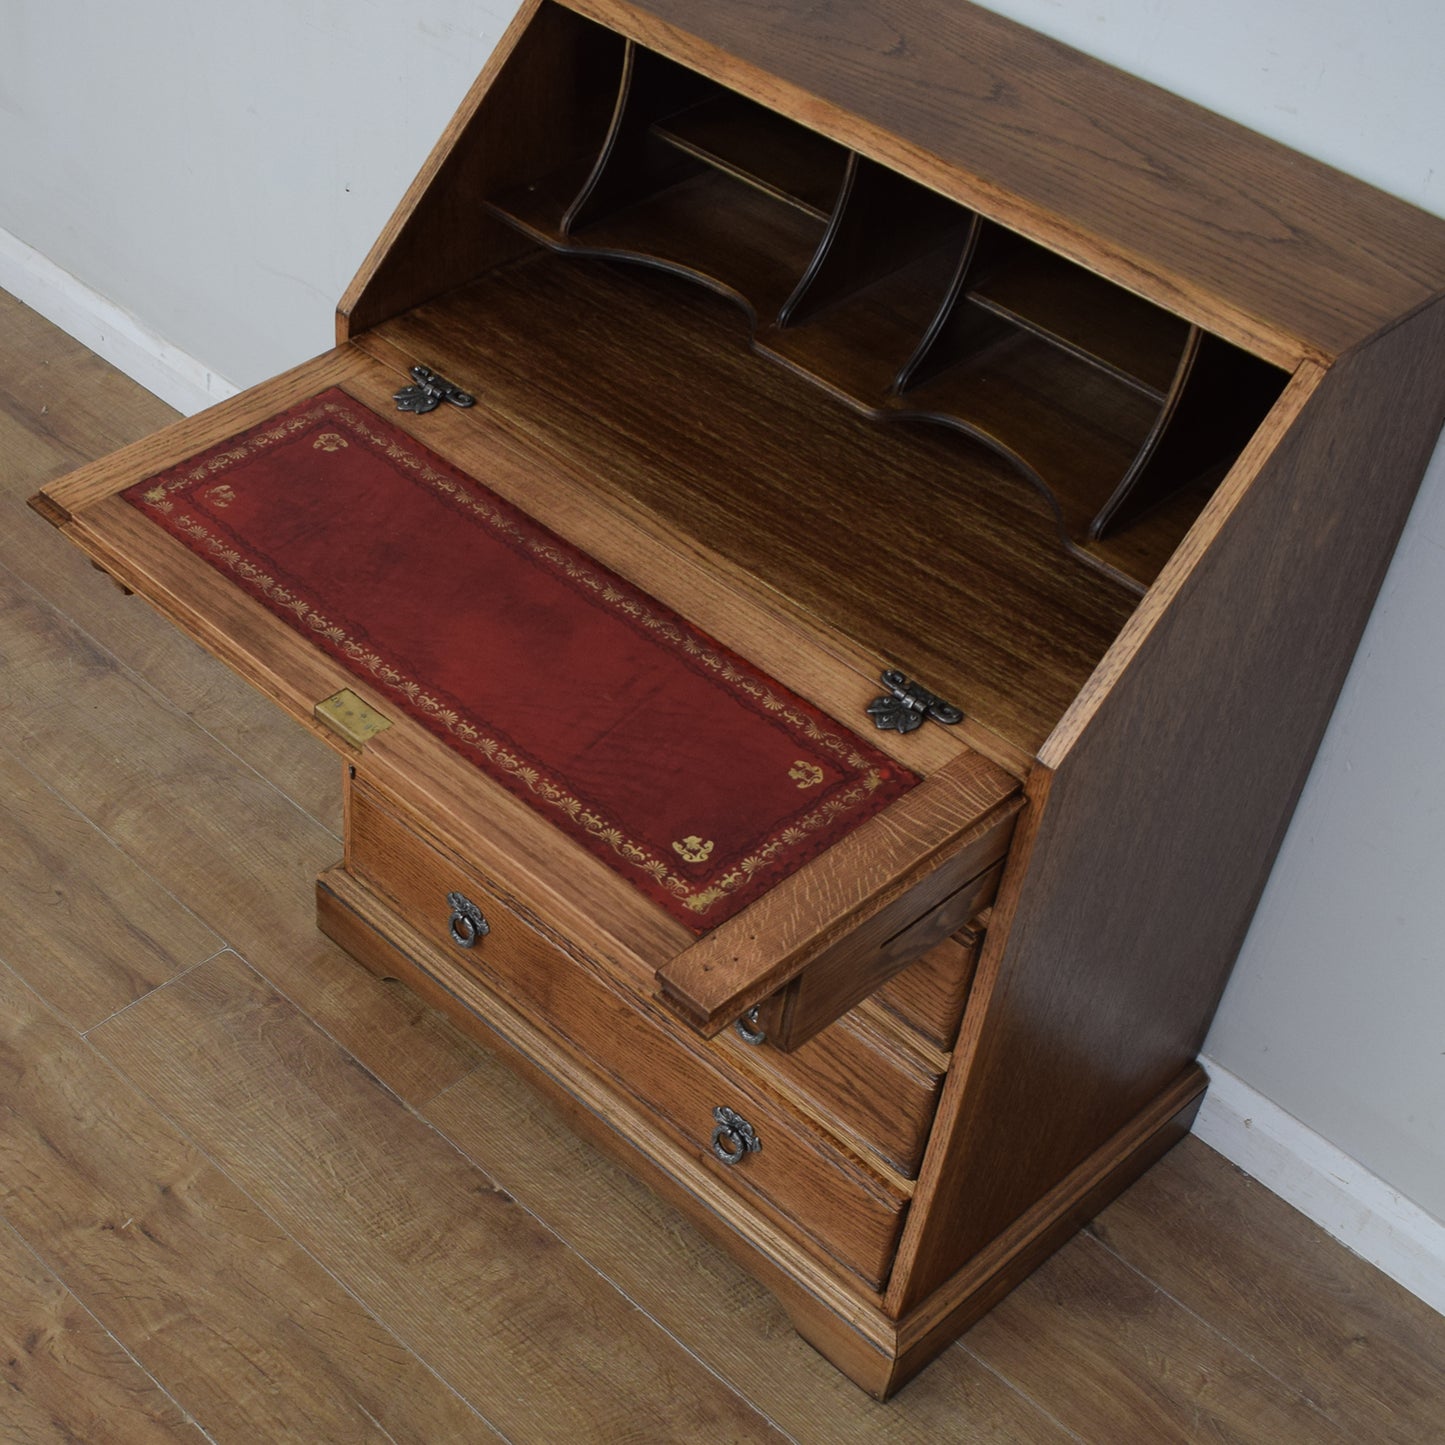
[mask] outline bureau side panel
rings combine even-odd
[[[588,21],[543,0],[527,0],[338,305],[338,342],[463,284],[530,248],[522,233],[486,213],[485,200],[574,164],[586,165],[601,143],[621,75],[622,42]]]
[[[1435,305],[1343,360],[1323,379],[1068,749],[1030,781],[1030,805],[999,907],[1014,915],[991,931],[890,1293],[890,1308],[904,1311],[936,1288],[1181,1074],[1202,1041],[1354,653],[1445,413],[1445,306]]]

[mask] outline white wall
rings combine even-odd
[[[509,0],[253,0],[238,4],[202,0],[0,0],[0,227],[139,318],[147,327],[237,385],[246,386],[331,345],[336,302],[516,8]]]
[[[510,15],[510,0],[265,0],[222,5],[163,0],[0,0],[0,226],[223,376],[246,385],[330,344],[333,304]],[[1213,1059],[1445,1221],[1445,732],[1445,452],[1435,462],[1207,1048]],[[995,7],[1445,215],[1445,7],[1436,0],[1218,0],[1191,8],[1161,0],[991,0]]]
[[[1206,1046],[1207,1055],[1441,1221],[1445,1221],[1445,451],[1436,454]],[[1190,7],[1165,0],[988,0],[992,8],[1217,110],[1443,216],[1445,211],[1445,5],[1438,0],[1218,0]]]

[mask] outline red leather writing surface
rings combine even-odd
[[[126,491],[126,499],[288,623],[627,878],[697,934],[716,926],[916,783],[915,776],[342,392],[334,388]]]

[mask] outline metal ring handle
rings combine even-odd
[[[748,1044],[758,1046],[766,1042],[767,1036],[766,1032],[758,1027],[761,1005],[749,1009],[735,1021],[736,1032]]]
[[[452,892],[447,895],[447,904],[450,910],[449,928],[450,936],[459,947],[470,948],[474,946],[478,938],[490,933],[490,926],[481,910],[460,892]]]
[[[711,1145],[714,1154],[721,1162],[730,1167],[736,1167],[749,1153],[761,1152],[762,1144],[756,1132],[748,1122],[732,1110],[724,1106],[718,1106],[712,1111],[716,1126],[712,1132]]]

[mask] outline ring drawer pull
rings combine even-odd
[[[735,1021],[736,1032],[748,1044],[757,1046],[766,1042],[767,1036],[766,1032],[758,1027],[761,1005],[749,1009]]]
[[[716,1125],[712,1133],[711,1143],[713,1152],[726,1166],[733,1167],[740,1163],[748,1154],[760,1152],[762,1146],[760,1138],[748,1122],[732,1110],[724,1106],[718,1106],[712,1110]]]
[[[490,933],[490,926],[480,909],[460,892],[452,892],[447,895],[447,903],[450,910],[449,931],[453,940],[460,948],[472,948],[478,938]]]

